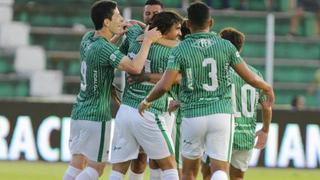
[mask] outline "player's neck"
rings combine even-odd
[[[190,32],[193,34],[194,33],[206,33],[210,32],[210,29],[209,28],[201,29],[196,29],[190,28]]]
[[[105,38],[110,41],[110,40],[113,36],[113,34],[109,29],[103,28],[102,29],[95,31],[94,37],[95,36],[96,37],[101,36]]]

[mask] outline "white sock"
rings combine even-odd
[[[64,177],[63,175],[63,180],[75,180],[76,176],[83,170],[79,169],[78,169],[70,165],[69,165],[66,171],[65,172]]]
[[[129,174],[128,172],[129,180],[143,180],[144,174],[145,173],[141,173],[139,174],[132,171],[130,167],[129,170]]]
[[[109,180],[123,180],[124,178],[124,174],[121,173],[117,171],[113,171],[113,169],[109,177]]]
[[[227,173],[221,170],[217,170],[219,171],[215,171],[212,176],[211,179],[212,180],[228,180],[228,177]]]
[[[163,175],[163,180],[179,180],[178,172],[177,169],[170,169],[162,171]]]
[[[150,169],[150,180],[162,180],[162,173],[161,169]]]
[[[76,178],[75,180],[98,180],[99,176],[98,172],[93,168],[91,167],[86,167]]]

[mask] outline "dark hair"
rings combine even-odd
[[[150,27],[150,29],[157,27],[159,31],[163,34],[165,34],[169,32],[171,27],[175,24],[181,23],[183,22],[183,18],[177,13],[173,11],[163,11],[159,13],[154,15],[151,20]]]
[[[181,26],[181,34],[182,34],[180,39],[183,40],[186,38],[184,37],[192,32],[190,30],[187,26],[187,20],[184,20]]]
[[[234,28],[228,27],[223,29],[222,29],[219,34],[221,38],[228,40],[235,46],[238,51],[241,51],[242,48],[245,40],[245,35],[241,32]]]
[[[91,18],[94,24],[96,30],[99,30],[103,27],[103,23],[106,18],[110,20],[112,20],[112,17],[117,6],[117,3],[113,1],[101,0],[94,3],[91,8]]]
[[[145,3],[145,5],[158,5],[162,7],[160,8],[163,8],[163,4],[158,0],[147,0]]]
[[[187,10],[188,14],[188,18],[191,22],[192,27],[196,28],[197,29],[203,29],[207,27],[208,25],[207,23],[211,16],[210,15],[210,8],[205,4],[201,2],[195,2],[190,5]]]

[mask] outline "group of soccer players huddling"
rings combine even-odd
[[[69,145],[72,158],[63,178],[65,180],[97,180],[102,174],[107,161],[112,164],[112,170],[109,176],[109,180],[122,180],[129,170],[129,180],[139,180],[144,178],[144,171],[148,162],[150,170],[150,180],[161,180],[196,179],[200,168],[204,179],[227,180],[229,175],[232,180],[243,179],[254,147],[262,149],[266,143],[271,119],[274,96],[272,87],[264,81],[259,72],[245,63],[240,55],[245,38],[243,34],[237,30],[229,27],[222,30],[217,34],[210,31],[214,23],[207,5],[201,2],[192,3],[187,10],[187,20],[175,12],[163,10],[163,4],[158,0],[147,0],[144,7],[143,22],[133,20],[125,22],[119,11],[116,2],[101,0],[94,3],[91,8],[91,18],[96,30],[88,32],[83,36],[80,46],[81,78],[80,90],[72,110]],[[111,118],[111,100],[114,96],[112,88],[115,68],[126,72],[126,82],[119,108],[113,125]],[[259,103],[262,108],[262,128],[256,132],[256,110]],[[122,42],[119,48],[114,44]]]

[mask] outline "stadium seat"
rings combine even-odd
[[[46,70],[42,71],[37,71],[31,75],[30,84],[30,95],[33,96],[57,96],[62,94],[63,76],[62,72],[60,71],[54,70],[56,71],[50,70]]]
[[[24,46],[29,44],[29,36],[30,28],[27,24],[19,22],[8,22],[10,23],[6,23],[0,24],[0,48],[16,48],[20,46]]]
[[[42,47],[38,46],[23,46],[25,47],[20,47],[16,52],[14,63],[15,71],[19,74],[25,75],[29,76],[36,71],[40,71],[45,69],[46,67],[46,56],[44,51]]]

